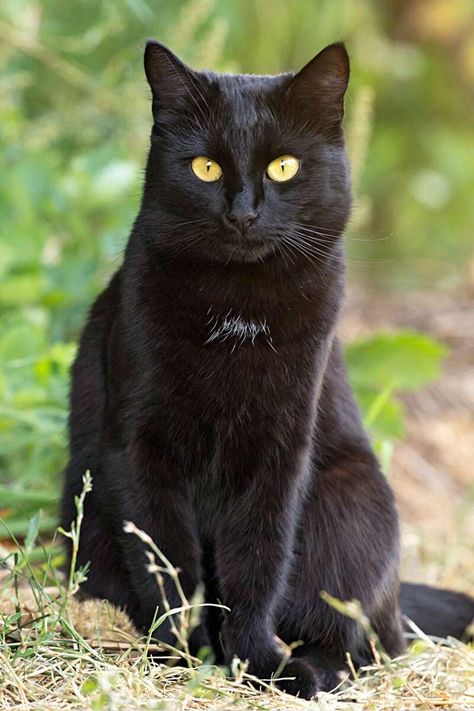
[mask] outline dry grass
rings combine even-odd
[[[97,709],[102,708],[128,711],[130,709],[229,709],[318,709],[326,711],[350,711],[428,709],[472,710],[474,706],[474,689],[472,683],[474,672],[473,655],[462,648],[439,648],[398,660],[392,671],[376,670],[346,691],[334,694],[321,694],[317,700],[305,702],[274,691],[263,693],[226,678],[209,668],[200,673],[154,666],[145,672],[140,665],[128,660],[109,660],[73,651],[39,651],[34,658],[19,661],[13,667],[0,655],[5,677],[0,697],[0,709]]]
[[[429,709],[451,709],[460,711],[474,708],[474,649],[455,640],[432,641],[417,630],[409,652],[400,658],[383,663],[374,640],[374,666],[355,673],[355,680],[344,679],[334,694],[321,693],[315,700],[308,702],[283,694],[266,679],[266,691],[258,691],[249,685],[245,665],[236,660],[230,672],[175,650],[168,650],[168,665],[151,662],[148,653],[155,645],[140,637],[125,614],[104,602],[88,600],[80,601],[74,596],[81,578],[80,572],[65,576],[50,568],[51,563],[34,570],[29,564],[27,551],[8,557],[0,599],[0,709],[111,709],[115,711],[137,709],[275,709],[319,709],[323,711],[350,711]],[[150,544],[156,554],[150,556],[149,572],[155,572],[159,586],[165,573],[171,575],[179,587],[178,574],[145,534],[128,523],[126,530],[137,535]],[[182,631],[188,629],[193,609],[183,597],[182,607],[174,616],[177,639],[183,640]],[[73,546],[78,544],[80,530],[79,525],[72,531]],[[56,579],[54,585],[45,585],[46,577],[53,573]],[[359,614],[357,604],[345,609]]]
[[[146,644],[139,640],[125,615],[112,608],[106,603],[70,600],[68,610],[64,609],[64,596],[56,587],[43,589],[39,605],[37,592],[22,586],[19,591],[4,591],[0,612],[3,618],[15,610],[12,600],[22,612],[21,627],[12,619],[0,652],[0,709],[113,709],[117,711],[135,709],[274,709],[319,709],[323,711],[351,711],[427,709],[450,709],[461,711],[474,708],[474,649],[453,640],[441,644],[422,638],[413,643],[410,652],[386,666],[379,661],[353,682],[345,684],[333,694],[321,694],[311,703],[285,695],[274,688],[262,693],[245,684],[246,675],[243,667],[235,669],[236,678],[226,677],[223,670],[206,664],[168,667],[151,663],[146,656]]]

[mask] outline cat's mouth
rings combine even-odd
[[[226,236],[222,244],[228,254],[228,261],[252,262],[260,261],[274,252],[274,241],[270,238],[259,236],[251,236],[247,233],[239,236]]]

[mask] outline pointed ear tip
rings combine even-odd
[[[349,54],[346,45],[344,41],[339,41],[331,44],[322,50],[321,54],[325,53],[337,55],[340,59],[340,60],[344,61],[349,65]]]
[[[347,49],[346,44],[344,40],[340,40],[329,44],[322,51],[324,52],[328,50],[332,50],[341,51],[346,54],[347,54]]]
[[[143,56],[144,61],[145,65],[146,66],[152,56],[152,55],[155,50],[157,43],[156,41],[150,38],[146,40]]]
[[[157,50],[162,50],[169,51],[163,44],[156,40],[152,38],[147,38],[144,51],[145,56],[148,54],[153,52]]]
[[[166,65],[166,60],[172,64],[179,64],[178,58],[162,43],[152,38],[146,40],[143,59],[146,75],[149,83],[156,81],[163,71],[163,66]]]
[[[340,41],[331,44],[324,48],[317,56],[321,60],[329,61],[341,78],[345,77],[346,84],[349,79],[350,73],[350,59],[348,51],[344,42]]]
[[[150,85],[152,85],[157,79],[158,66],[161,62],[160,56],[163,55],[164,46],[160,43],[152,38],[148,38],[146,41],[144,50],[143,59],[145,74]]]

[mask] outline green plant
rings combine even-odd
[[[441,366],[447,351],[446,347],[426,334],[405,330],[390,332],[379,332],[369,337],[359,339],[347,345],[345,353],[350,379],[363,414],[365,426],[371,433],[383,465],[386,470],[390,459],[393,442],[405,435],[404,408],[399,396],[401,393],[415,391],[436,380],[440,373]]]

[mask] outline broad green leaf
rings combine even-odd
[[[393,439],[399,439],[403,437],[405,432],[404,423],[404,415],[403,404],[393,396],[388,398],[384,398],[383,404],[377,408],[377,415],[367,426],[375,437]],[[368,414],[373,410],[374,403],[380,403],[380,392],[372,388],[359,388],[355,387],[355,394],[364,418]]]
[[[347,346],[345,353],[351,382],[356,389],[367,388],[374,388],[382,390],[389,386],[396,390],[413,390],[433,381],[438,377],[443,359],[447,353],[446,347],[426,334],[409,331],[394,331],[396,332],[378,333],[371,337],[359,340]]]

